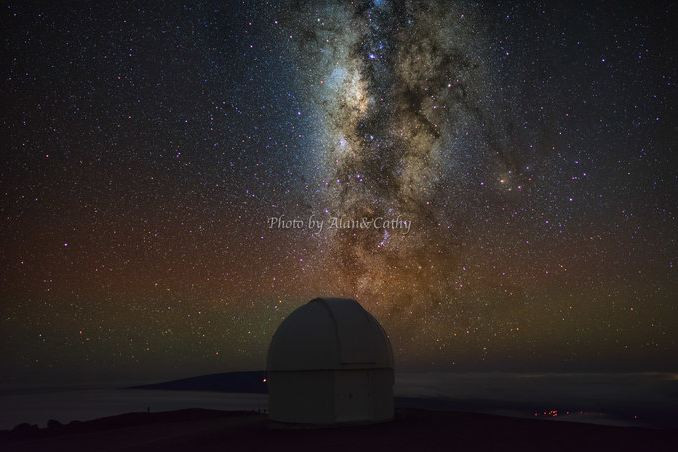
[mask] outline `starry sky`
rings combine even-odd
[[[678,312],[677,137],[677,7],[669,2],[428,2],[376,0],[370,1],[124,2],[3,2],[0,13],[3,53],[0,188],[0,350],[3,382],[87,381],[160,378],[263,368],[269,339],[285,315],[315,296],[354,296],[381,321],[391,337],[398,369],[533,371],[676,371]],[[329,228],[330,219],[408,220],[410,230],[373,223],[368,227]],[[272,217],[305,222],[302,228],[272,227]],[[322,232],[306,227],[310,216],[326,221]]]

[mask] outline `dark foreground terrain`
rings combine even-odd
[[[250,451],[279,450],[286,451],[405,450],[416,451],[439,450],[473,451],[477,450],[602,451],[678,451],[678,430],[653,430],[502,417],[489,415],[407,409],[398,409],[395,420],[384,424],[310,429],[281,426],[269,421],[264,414],[192,409],[157,413],[132,413],[84,422],[76,422],[63,425],[55,423],[48,428],[39,429],[27,427],[0,432],[0,451],[139,451],[143,450],[166,451]]]

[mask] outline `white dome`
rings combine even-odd
[[[327,370],[348,369],[393,369],[393,358],[390,342],[383,329],[376,319],[357,302],[351,299],[327,298],[316,298],[292,312],[279,326],[272,339],[268,353],[267,367],[269,371]]]

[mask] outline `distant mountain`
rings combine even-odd
[[[181,390],[196,391],[205,391],[239,393],[258,393],[262,394],[269,393],[265,379],[266,375],[266,371],[246,371],[244,372],[236,372],[222,373],[199,376],[159,383],[131,387],[127,389]]]

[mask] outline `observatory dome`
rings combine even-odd
[[[393,358],[390,342],[385,332],[376,319],[355,300],[334,298],[316,298],[292,312],[280,325],[272,338],[267,360],[270,419],[281,422],[311,424],[358,423],[382,422],[393,418]]]
[[[269,349],[267,366],[269,371],[324,370],[359,368],[393,368],[392,350],[388,337],[376,319],[357,302],[351,299],[331,298],[316,298],[292,312],[282,323],[274,334]]]

